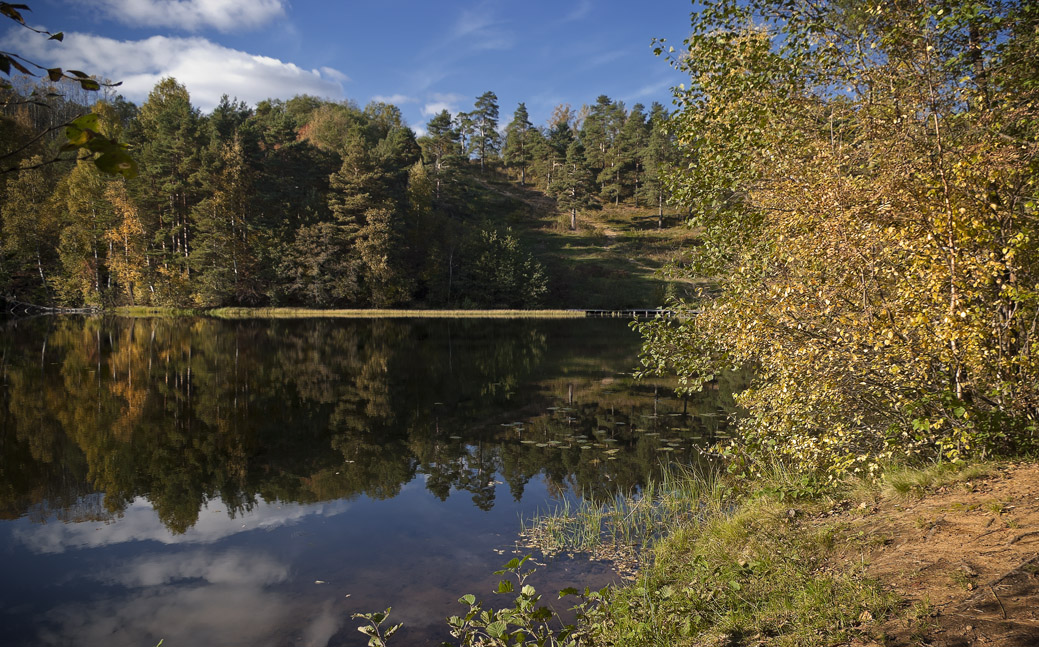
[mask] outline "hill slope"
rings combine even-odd
[[[568,214],[559,213],[554,199],[529,186],[524,187],[499,176],[478,178],[479,195],[475,196],[481,211],[499,214],[533,256],[544,265],[548,274],[549,292],[544,306],[549,308],[610,309],[631,309],[654,308],[663,305],[669,296],[691,296],[698,285],[687,280],[665,276],[664,270],[669,263],[696,243],[697,236],[672,209],[665,209],[664,227],[658,229],[657,210],[624,205],[589,209],[578,214],[576,231],[569,230]]]

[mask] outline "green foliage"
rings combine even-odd
[[[506,165],[512,167],[518,167],[521,173],[520,180],[521,187],[526,183],[526,170],[533,158],[532,141],[533,126],[529,120],[529,116],[524,103],[520,102],[516,110],[513,119],[506,128],[506,135],[503,147],[503,158]]]
[[[382,625],[388,617],[392,608],[388,608],[383,612],[363,613],[353,614],[351,618],[366,620],[367,624],[360,626],[358,630],[363,634],[369,638],[368,643],[368,647],[386,647],[388,639],[402,626],[402,623],[383,628]]]
[[[0,135],[40,139],[41,145],[17,152],[27,181],[37,184],[35,197],[23,196],[24,183],[12,182],[1,210],[5,234],[0,269],[1,290],[25,301],[65,306],[202,308],[225,307],[383,308],[387,307],[530,308],[552,300],[559,308],[652,306],[660,289],[650,275],[659,265],[672,233],[646,246],[637,233],[643,214],[620,205],[609,216],[611,230],[634,234],[595,259],[595,268],[583,262],[582,241],[560,240],[555,231],[556,208],[568,214],[575,229],[578,212],[596,209],[599,194],[572,109],[561,109],[551,129],[534,128],[522,103],[499,142],[497,97],[490,91],[478,97],[474,111],[453,116],[445,110],[430,119],[425,136],[417,139],[395,106],[376,102],[365,107],[307,97],[259,102],[255,109],[225,95],[210,115],[199,113],[182,83],[162,78],[139,109],[119,97],[93,105],[91,115],[79,117],[85,108],[71,99],[48,97],[48,109],[33,108],[31,120],[0,117]],[[598,153],[610,162],[611,199],[641,201],[646,138],[652,131],[638,105],[629,114],[620,103],[604,99],[601,123],[609,134]],[[48,163],[48,131],[61,130],[117,167],[127,161],[118,150],[105,148],[102,142],[129,139],[140,172],[119,178],[93,166],[57,167]],[[502,145],[507,170],[518,175],[519,187],[494,162]],[[601,227],[590,222],[583,233],[595,240]]]
[[[577,213],[590,205],[592,201],[592,175],[588,168],[584,147],[580,140],[574,140],[567,146],[565,161],[560,167],[553,181],[552,189],[555,194],[559,208],[570,215],[569,225],[571,230],[577,230]]]
[[[483,230],[473,237],[463,252],[459,281],[459,295],[465,303],[484,308],[535,308],[540,304],[547,290],[547,281],[544,269],[531,255],[523,250],[518,239],[508,229],[503,233],[493,230]]]
[[[499,112],[497,96],[489,90],[478,97],[474,106],[474,110],[468,114],[467,119],[471,124],[472,134],[467,152],[476,155],[480,163],[481,171],[485,170],[487,162],[495,157],[500,149],[501,143],[497,128]]]
[[[1033,322],[1039,312],[1039,252],[1032,231],[1037,184],[1036,10],[1029,2],[898,3],[851,8],[844,2],[715,1],[693,15],[693,33],[671,63],[690,75],[690,85],[674,90],[679,109],[668,124],[680,152],[665,178],[675,198],[688,207],[705,238],[685,269],[718,279],[718,289],[694,303],[676,304],[680,318],[646,324],[645,370],[676,370],[690,388],[698,388],[725,366],[755,366],[757,381],[738,399],[746,411],[730,451],[736,468],[751,471],[757,458],[776,451],[804,469],[825,468],[834,479],[845,473],[874,473],[884,459],[912,457],[952,460],[1031,445],[1039,412],[1039,366]]]
[[[586,589],[582,594],[572,587],[559,592],[559,599],[576,595],[580,601],[570,610],[575,614],[576,624],[563,624],[555,610],[540,604],[541,598],[533,586],[526,583],[534,569],[523,569],[530,556],[512,559],[494,574],[506,576],[498,584],[495,593],[501,595],[517,593],[510,606],[488,609],[471,594],[463,595],[458,602],[468,607],[463,615],[452,616],[447,620],[451,635],[457,639],[459,647],[577,647],[594,644],[595,619],[604,598],[605,591],[593,591]],[[355,614],[353,618],[367,620],[358,630],[370,637],[369,646],[386,647],[386,641],[401,625],[391,627],[383,633],[380,626],[390,612]],[[553,629],[552,624],[558,622],[560,629]],[[443,643],[444,647],[450,647],[452,643]]]
[[[606,591],[591,591],[586,589],[583,594],[572,588],[561,590],[558,597],[579,596],[579,603],[570,609],[575,615],[577,624],[564,624],[560,621],[561,629],[553,629],[551,625],[559,616],[550,608],[539,604],[541,597],[532,586],[526,583],[533,569],[524,570],[523,566],[531,557],[511,559],[497,574],[507,576],[498,583],[496,594],[518,593],[509,607],[488,610],[470,594],[459,599],[460,603],[469,607],[464,615],[449,617],[448,622],[452,634],[462,647],[478,646],[485,647],[533,646],[574,647],[593,644],[594,625],[592,621]]]

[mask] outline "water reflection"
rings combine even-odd
[[[694,411],[675,401],[637,392],[617,371],[634,365],[633,335],[615,322],[485,322],[315,321],[266,323],[195,320],[68,319],[22,322],[5,330],[2,400],[4,489],[0,493],[0,509],[7,518],[57,511],[66,518],[103,518],[123,514],[139,497],[146,497],[166,527],[179,534],[194,526],[206,502],[218,496],[232,518],[263,501],[315,502],[356,497],[392,498],[419,473],[427,475],[426,486],[442,500],[454,488],[470,491],[475,506],[487,510],[495,504],[494,475],[500,474],[517,500],[530,477],[543,473],[555,489],[605,495],[641,484],[667,450],[689,458],[689,433],[713,434],[722,422],[716,413],[729,405],[721,395],[698,400]],[[86,494],[104,492],[92,508],[83,504]],[[670,424],[682,410],[693,415],[677,427]]]
[[[50,609],[44,628],[39,634],[40,643],[47,645],[101,645],[118,635],[120,644],[154,645],[160,639],[171,644],[195,644],[199,635],[212,644],[236,645],[263,644],[292,618],[305,619],[311,639],[305,643],[324,646],[342,621],[342,613],[336,619],[336,627],[329,632],[330,608],[316,614],[270,586],[288,580],[289,566],[269,556],[241,551],[195,551],[156,558],[152,557],[133,560],[97,577],[100,591],[109,591],[112,584],[119,587],[114,594],[101,596],[88,602],[75,602]]]
[[[211,320],[41,318],[5,323],[0,338],[0,519],[0,582],[0,622],[7,630],[0,644],[132,645],[166,644],[364,644],[348,619],[350,612],[396,606],[395,616],[408,623],[402,644],[435,644],[460,592],[489,590],[518,528],[518,519],[560,496],[610,496],[645,484],[666,460],[697,461],[699,445],[723,430],[724,412],[732,406],[724,383],[695,400],[676,399],[666,383],[633,385],[628,373],[637,361],[638,338],[620,321],[328,320],[226,322]],[[577,565],[562,565],[538,575],[547,589],[573,584]],[[605,568],[580,566],[582,581],[596,586],[611,577]]]
[[[258,529],[267,530],[298,524],[310,516],[330,517],[345,512],[352,504],[347,501],[333,501],[325,503],[294,506],[263,502],[256,504],[247,515],[236,518],[225,514],[226,505],[218,498],[204,504],[196,522],[184,532],[173,532],[161,522],[152,505],[141,497],[124,508],[117,517],[90,522],[68,523],[45,523],[18,527],[11,533],[26,549],[36,553],[61,553],[67,550],[104,547],[132,541],[153,541],[168,545],[181,544],[208,544],[220,541],[239,533]]]

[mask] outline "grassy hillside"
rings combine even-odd
[[[545,266],[549,276],[549,292],[545,306],[551,308],[612,309],[649,308],[661,306],[669,295],[688,296],[695,292],[697,285],[687,280],[666,277],[664,271],[668,263],[697,242],[697,235],[672,208],[665,208],[664,228],[658,230],[657,209],[609,204],[579,213],[577,231],[569,230],[569,214],[559,212],[554,200],[535,188],[522,187],[502,176],[479,178],[479,195],[472,196],[482,212],[499,214],[532,254]]]

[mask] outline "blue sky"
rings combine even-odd
[[[19,52],[42,64],[82,70],[122,82],[121,94],[140,104],[160,77],[173,76],[186,85],[196,106],[209,111],[223,92],[251,103],[270,97],[286,98],[303,92],[336,100],[351,99],[362,106],[374,99],[398,104],[410,125],[421,131],[431,115],[444,108],[454,112],[471,109],[476,97],[489,89],[498,94],[502,124],[508,122],[518,102],[525,102],[535,124],[544,124],[556,104],[568,103],[577,108],[604,94],[630,105],[655,101],[670,105],[670,88],[684,79],[650,51],[654,36],[678,44],[687,34],[692,3],[688,0],[530,0],[522,2],[459,0],[337,0],[29,0],[28,23],[67,35],[63,43],[50,42],[13,24],[0,38],[0,47]]]

